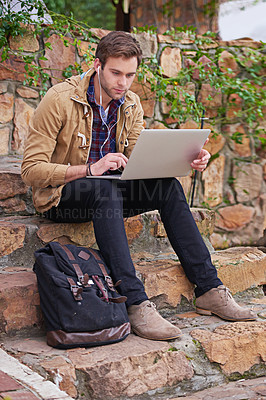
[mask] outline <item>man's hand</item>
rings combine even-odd
[[[93,176],[99,176],[106,172],[106,171],[111,170],[113,171],[126,166],[128,159],[124,154],[120,153],[109,153],[106,155],[98,161],[91,165],[91,172]]]
[[[202,149],[195,160],[192,161],[191,166],[192,168],[201,172],[206,168],[208,163],[211,156],[209,152],[207,150],[203,149]]]

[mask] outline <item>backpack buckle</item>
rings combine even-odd
[[[68,282],[69,282],[71,291],[75,300],[77,301],[81,301],[83,299],[81,295],[82,291],[83,293],[83,288],[78,286],[72,278],[67,278]]]

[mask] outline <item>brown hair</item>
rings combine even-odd
[[[138,67],[142,59],[142,51],[138,42],[131,34],[126,32],[120,31],[112,31],[102,38],[99,43],[97,47],[95,57],[99,59],[101,63],[103,69],[106,62],[109,57],[124,57],[126,58],[137,57]]]

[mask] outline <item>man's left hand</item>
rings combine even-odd
[[[209,152],[207,150],[203,149],[202,149],[195,160],[192,161],[191,166],[194,169],[200,172],[204,171],[204,170],[207,166],[208,163],[211,156]]]

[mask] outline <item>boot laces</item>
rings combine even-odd
[[[146,315],[145,314],[145,310],[146,308],[150,308],[149,313],[152,312],[158,312],[156,308],[156,307],[155,303],[151,302],[147,304],[146,305],[141,311],[142,316]]]
[[[224,297],[227,304],[229,300],[233,298],[231,293],[229,289],[228,287],[227,289],[227,287],[223,285],[223,286],[218,287],[218,291],[219,290],[224,292]]]

